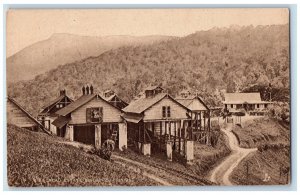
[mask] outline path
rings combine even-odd
[[[149,169],[151,172],[156,171],[152,168],[150,167],[145,164],[141,163],[122,157],[115,155],[113,155],[112,158],[113,162],[133,171],[159,183],[160,185],[167,186],[173,186],[169,182],[162,178],[161,178],[154,174],[150,173]],[[60,143],[71,145],[77,148],[81,148],[86,152],[92,149],[93,147],[89,145],[84,144],[77,142],[64,141],[60,141]]]
[[[235,167],[237,167],[240,162],[249,154],[257,150],[257,148],[251,149],[240,148],[239,145],[238,141],[236,137],[232,132],[232,125],[230,125],[226,128],[222,128],[221,130],[225,133],[228,138],[229,146],[232,152],[223,162],[214,169],[211,172],[209,180],[215,183],[222,185],[233,185],[230,180],[229,177]]]
[[[150,179],[155,181],[161,185],[165,186],[184,185],[210,185],[212,184],[208,181],[198,177],[198,176],[183,172],[179,170],[174,170],[171,168],[164,167],[159,165],[155,163],[148,163],[138,162],[137,160],[133,160],[116,154],[113,154],[111,158],[113,163],[118,164],[139,174],[141,174]],[[64,141],[60,143],[71,145],[78,148],[82,148],[82,150],[86,152],[90,151],[94,147],[76,142]]]

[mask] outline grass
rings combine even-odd
[[[121,166],[102,159],[95,155],[91,155],[77,148],[60,143],[59,142],[61,138],[49,136],[43,133],[37,132],[33,132],[8,124],[7,129],[7,159],[8,185],[17,187],[44,186],[134,186],[159,185],[155,182],[141,175]]]
[[[283,147],[279,149],[269,149],[261,151],[256,152],[251,154],[244,159],[234,171],[231,176],[231,181],[239,185],[281,185],[289,183],[289,175],[282,172],[280,175],[280,170],[285,168],[290,167],[290,151],[289,147]],[[270,176],[270,180],[266,181],[263,181],[266,175]],[[248,167],[248,174],[247,176],[247,165]]]
[[[210,171],[216,166],[226,157],[231,153],[231,151],[227,143],[226,137],[224,133],[220,131],[220,135],[218,139],[217,143],[214,147],[197,143],[195,143],[195,163],[194,168],[198,175],[207,176]]]
[[[119,155],[134,160],[150,165],[156,165],[160,167],[178,171],[179,172],[185,173],[199,177],[199,181],[200,180],[207,177],[208,173],[226,157],[230,154],[230,150],[227,144],[226,138],[223,132],[220,132],[220,136],[217,143],[214,147],[198,143],[199,142],[194,142],[194,164],[190,166],[186,166],[183,158],[178,155],[173,154],[173,161],[171,162],[167,160],[165,152],[152,152],[151,157],[147,157],[137,153],[138,152],[131,150],[133,149],[128,149],[126,153],[118,152]],[[208,181],[203,181],[203,184],[210,184],[206,182]]]
[[[233,131],[238,138],[240,143],[240,147],[249,148],[257,147],[258,149],[256,152],[249,155],[236,167],[231,175],[231,180],[238,185],[280,185],[288,183],[289,179],[287,174],[279,170],[290,168],[290,130],[288,125],[282,124],[282,122],[269,118],[261,118],[248,121],[244,124],[243,128],[239,127],[235,127]],[[271,178],[268,180],[263,180],[267,177]],[[247,166],[248,168],[248,175],[247,172]]]
[[[247,148],[254,148],[259,146],[263,144],[274,143],[279,143],[288,144],[290,141],[290,132],[289,128],[286,128],[281,125],[277,120],[265,117],[263,118],[262,118],[251,120],[244,122],[243,127],[237,126],[233,127],[233,132],[237,137],[239,141],[240,145],[240,147]]]

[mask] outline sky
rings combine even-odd
[[[87,10],[79,9],[58,9],[54,10],[46,9],[34,10],[36,9],[12,9],[7,12],[6,31],[6,52],[8,57],[28,46],[39,41],[47,39],[54,33],[67,33],[88,36],[132,35],[134,36],[155,35],[184,36],[202,30],[207,30],[216,27],[227,27],[233,25],[241,25],[239,26],[251,25],[255,26],[260,25],[285,24],[289,23],[289,14],[288,9],[276,8],[246,8],[220,9],[213,8],[209,9],[97,9],[91,9]]]

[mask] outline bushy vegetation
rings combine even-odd
[[[252,148],[257,147],[264,144],[280,143],[285,144],[290,144],[290,129],[282,126],[278,120],[272,118],[264,117],[265,118],[260,118],[244,122],[243,126],[236,126],[233,128],[233,132],[237,137],[239,141],[240,146],[243,147],[248,148]]]
[[[19,128],[13,125],[8,125],[7,132],[7,160],[8,186],[20,186],[24,187],[35,186],[110,186],[115,185],[120,186],[131,186],[158,185],[155,182],[120,165],[104,160],[97,156],[89,154],[75,147],[63,144],[58,142],[61,138],[49,136],[43,133],[33,132]]]
[[[32,113],[36,115],[39,109],[57,95],[59,89],[64,88],[71,97],[76,98],[81,94],[81,87],[88,83],[93,84],[97,92],[109,88],[115,90],[125,101],[129,101],[145,87],[151,84],[161,84],[170,94],[174,95],[185,88],[199,91],[207,104],[211,106],[221,105],[222,96],[221,91],[226,89],[228,92],[241,91],[255,85],[266,87],[271,84],[273,90],[277,90],[277,94],[271,100],[280,101],[289,93],[289,35],[288,25],[272,25],[270,26],[251,26],[236,28],[216,28],[206,31],[200,31],[185,37],[164,41],[150,45],[136,46],[128,46],[108,51],[96,57],[92,57],[76,62],[64,65],[40,75],[36,76],[34,80],[12,84],[8,88],[8,94],[14,97]]]
[[[227,143],[225,134],[223,132],[219,132],[219,136],[217,141],[214,146],[215,147],[201,144],[195,142],[194,156],[195,154],[195,163],[194,170],[200,175],[207,176],[208,173],[215,167],[227,156],[232,152],[227,144]]]

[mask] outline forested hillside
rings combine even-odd
[[[289,101],[289,32],[288,25],[271,25],[273,26],[241,27],[233,26],[229,28],[216,28],[206,31],[200,31],[182,38],[176,38],[149,45],[133,46],[128,46],[108,51],[96,57],[90,57],[84,60],[64,65],[35,77],[35,79],[27,82],[18,82],[8,87],[8,94],[14,97],[35,115],[39,108],[57,95],[59,89],[65,88],[68,94],[76,98],[81,94],[81,87],[86,84],[93,84],[95,89],[99,91],[110,88],[116,91],[124,100],[129,101],[145,87],[151,84],[160,84],[173,95],[185,88],[189,88],[199,91],[206,102],[211,106],[220,105],[222,96],[219,90],[226,90],[230,92],[246,90],[250,88],[265,89],[271,84],[272,90],[276,90],[278,100]]]

